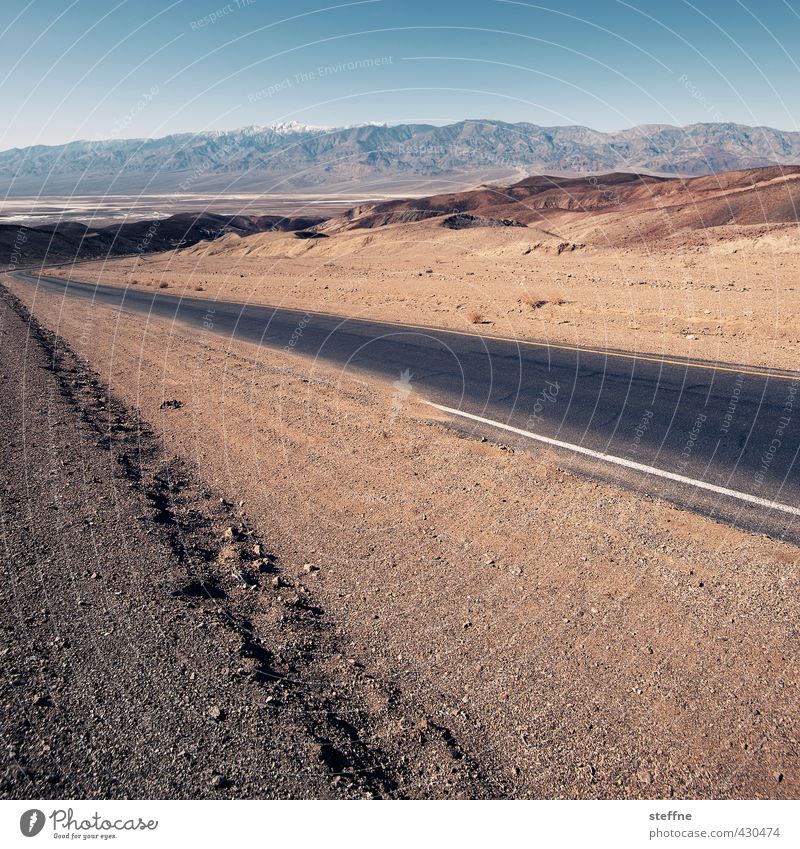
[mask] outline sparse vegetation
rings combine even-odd
[[[555,306],[560,306],[568,303],[562,296],[558,295],[551,297],[550,299],[540,298],[528,292],[524,292],[519,298],[519,302],[529,307],[533,310],[538,309],[548,304]]]
[[[528,292],[523,292],[519,299],[520,302],[534,310],[540,308],[548,303],[547,299],[542,299]]]

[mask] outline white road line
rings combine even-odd
[[[800,508],[762,498],[677,474],[661,469],[600,452],[577,445],[554,439],[490,419],[428,401],[424,403],[446,413],[462,417],[523,436],[530,439],[595,458],[604,461],[723,495],[771,509],[794,515],[800,517]]]

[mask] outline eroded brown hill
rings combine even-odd
[[[687,179],[659,177],[645,174],[613,173],[596,177],[567,178],[552,176],[533,176],[506,187],[485,185],[469,191],[359,206],[321,225],[326,232],[361,229],[440,218],[444,221],[455,214],[467,214],[490,224],[503,220],[549,228],[559,223],[596,225],[602,230],[605,243],[620,243],[632,234],[646,232],[649,239],[656,240],[672,236],[675,232],[727,225],[753,225],[797,222],[800,208],[800,166],[749,169]]]

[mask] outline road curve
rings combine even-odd
[[[647,496],[663,497],[724,521],[795,542],[800,539],[800,374],[721,364],[692,362],[654,355],[639,355],[484,336],[451,330],[386,323],[267,306],[182,297],[166,293],[88,284],[19,271],[13,277],[48,291],[182,322],[186,326],[317,358],[350,371],[366,372],[410,388],[417,396],[449,408],[453,422],[467,430],[539,451],[544,444],[564,461],[601,478],[612,479]]]

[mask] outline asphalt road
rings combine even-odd
[[[554,451],[562,462],[605,479],[612,479],[647,496],[662,497],[730,523],[797,542],[800,537],[800,373],[781,373],[752,367],[673,360],[656,355],[638,355],[483,336],[474,333],[392,324],[255,305],[185,298],[165,293],[79,283],[18,271],[16,278],[47,290],[178,321],[184,325],[313,357],[350,371],[365,372],[395,382],[401,394],[409,387],[418,397],[516,429],[512,431],[452,413],[453,422],[464,429],[537,451]],[[534,436],[557,441],[546,446]],[[708,490],[689,481],[726,490]]]

